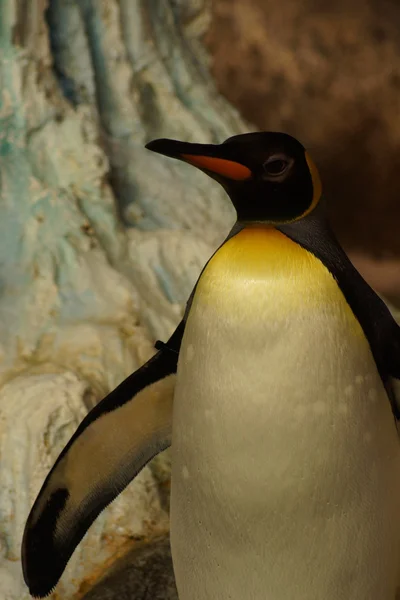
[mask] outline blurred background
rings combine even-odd
[[[380,290],[397,302],[400,297],[400,4],[395,0],[287,0],[283,2],[264,0],[214,0],[211,25],[207,37],[207,44],[212,56],[212,72],[222,94],[239,109],[243,117],[261,129],[285,131],[299,138],[310,150],[320,169],[325,193],[328,197],[332,223],[339,237],[364,275]]]

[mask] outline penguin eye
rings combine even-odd
[[[273,155],[266,160],[263,165],[264,174],[268,180],[270,178],[272,179],[279,178],[285,174],[291,164],[291,162],[283,155]]]

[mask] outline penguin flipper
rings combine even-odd
[[[89,412],[60,455],[45,481],[31,510],[25,528],[22,544],[22,563],[24,578],[32,595],[36,597],[44,597],[51,593],[61,576],[73,552],[93,522],[104,508],[118,495],[154,456],[169,446],[171,442],[172,409],[175,379],[179,351],[184,329],[183,320],[168,342],[144,365],[125,380]]]

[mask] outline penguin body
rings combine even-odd
[[[236,136],[219,145],[190,144],[168,140],[152,141],[147,148],[197,166],[225,187],[239,217],[229,236],[205,266],[190,297],[183,320],[166,344],[158,344],[159,353],[89,412],[51,470],[28,517],[22,547],[23,574],[32,594],[43,598],[55,586],[74,549],[98,514],[126,486],[152,457],[172,443],[171,543],[179,600],[394,600],[400,584],[400,450],[396,422],[399,416],[400,330],[386,307],[351,264],[328,227],[321,198],[321,184],[316,167],[300,143],[286,134],[261,133]]]
[[[364,333],[331,273],[316,257],[272,227],[245,227],[216,253],[201,276],[190,311],[180,354],[173,412],[171,515],[171,546],[180,600],[265,600],[346,600],[394,599],[399,579],[400,558],[399,551],[400,452],[394,421],[386,393]]]

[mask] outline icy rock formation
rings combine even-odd
[[[52,463],[88,409],[153,354],[154,339],[167,337],[180,319],[188,295],[201,268],[234,221],[233,209],[217,186],[190,167],[147,152],[143,146],[149,139],[166,136],[199,141],[219,141],[245,129],[236,112],[217,94],[209,75],[201,39],[207,27],[209,7],[201,0],[183,2],[150,0],[0,0],[0,484],[0,600],[24,600],[29,597],[22,578],[19,554],[24,523],[30,507]],[[100,516],[78,548],[52,598],[76,600],[84,594],[108,565],[129,546],[129,540],[148,537],[169,527],[159,485],[168,477],[168,457],[160,457]]]

